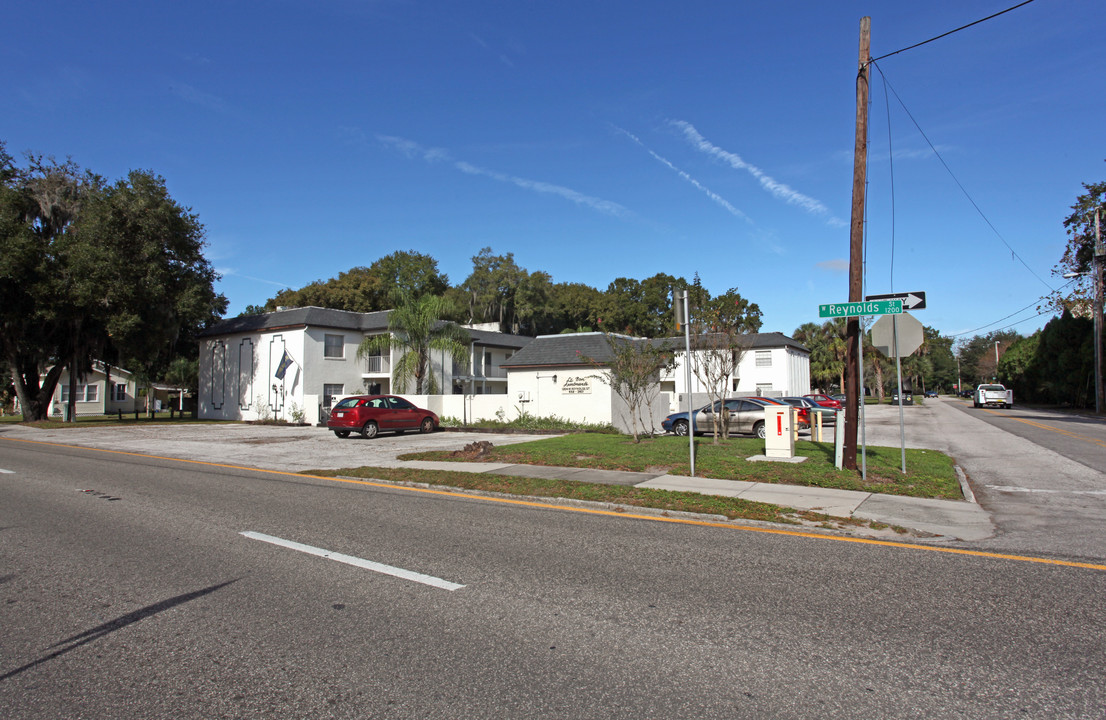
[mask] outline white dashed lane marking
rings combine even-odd
[[[339,553],[252,531],[242,531],[240,535],[254,539],[361,568],[388,575],[452,591],[463,588],[464,585],[453,583],[439,578]]]

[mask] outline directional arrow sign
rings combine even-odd
[[[877,301],[824,304],[819,305],[819,317],[828,318],[857,316],[899,314],[903,312],[903,302],[899,299]]]
[[[923,290],[917,292],[882,294],[864,296],[867,301],[891,300],[896,299],[902,300],[904,311],[918,310],[926,308],[926,294]]]

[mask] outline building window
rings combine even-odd
[[[113,383],[112,401],[121,402],[126,401],[127,397],[127,387],[126,383]]]
[[[756,367],[772,367],[772,362],[771,351],[756,351],[755,356],[755,363]]]
[[[337,384],[325,384],[323,387],[323,407],[332,407],[338,399],[345,395],[345,385]]]
[[[324,334],[324,358],[344,358],[344,335]]]
[[[76,402],[94,402],[98,401],[98,385],[94,384],[80,384],[76,386]],[[70,396],[68,383],[61,386],[61,402],[68,402]]]

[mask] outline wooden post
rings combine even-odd
[[[1094,320],[1093,325],[1094,343],[1095,385],[1095,412],[1101,414],[1106,406],[1106,398],[1103,385],[1102,340],[1104,292],[1103,283],[1103,266],[1106,255],[1102,241],[1100,225],[1100,209],[1096,206],[1095,213],[1095,240],[1092,266],[1094,277],[1094,295],[1093,306]]]
[[[862,17],[860,26],[859,57],[856,85],[856,128],[854,154],[854,170],[850,233],[849,302],[859,302],[863,300],[863,289],[862,278],[866,172],[869,81],[870,38],[870,17]],[[848,317],[846,329],[846,408],[843,463],[846,467],[854,471],[857,467],[857,436],[859,413],[859,403],[863,397],[860,386],[860,364],[863,360],[860,350],[860,322],[858,317]]]

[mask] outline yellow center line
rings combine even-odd
[[[687,525],[709,527],[765,534],[933,552],[1106,571],[1106,565],[1060,560],[1048,558],[977,551],[874,539],[825,535],[811,532],[759,527],[712,521],[637,514],[614,510],[606,510],[566,506],[543,502],[478,495],[464,492],[413,487],[384,482],[312,475],[294,472],[262,469],[243,466],[122,451],[16,438],[2,437],[6,441],[98,452],[245,471],[255,473],[279,475],[403,491],[568,512]]]
[[[1041,429],[1063,435],[1067,437],[1100,446],[1101,447],[1106,447],[1106,441],[1083,435],[1064,429],[1055,427],[1041,423],[1026,419],[1003,414],[992,410],[985,410],[990,414],[1007,419],[1013,420]]]

